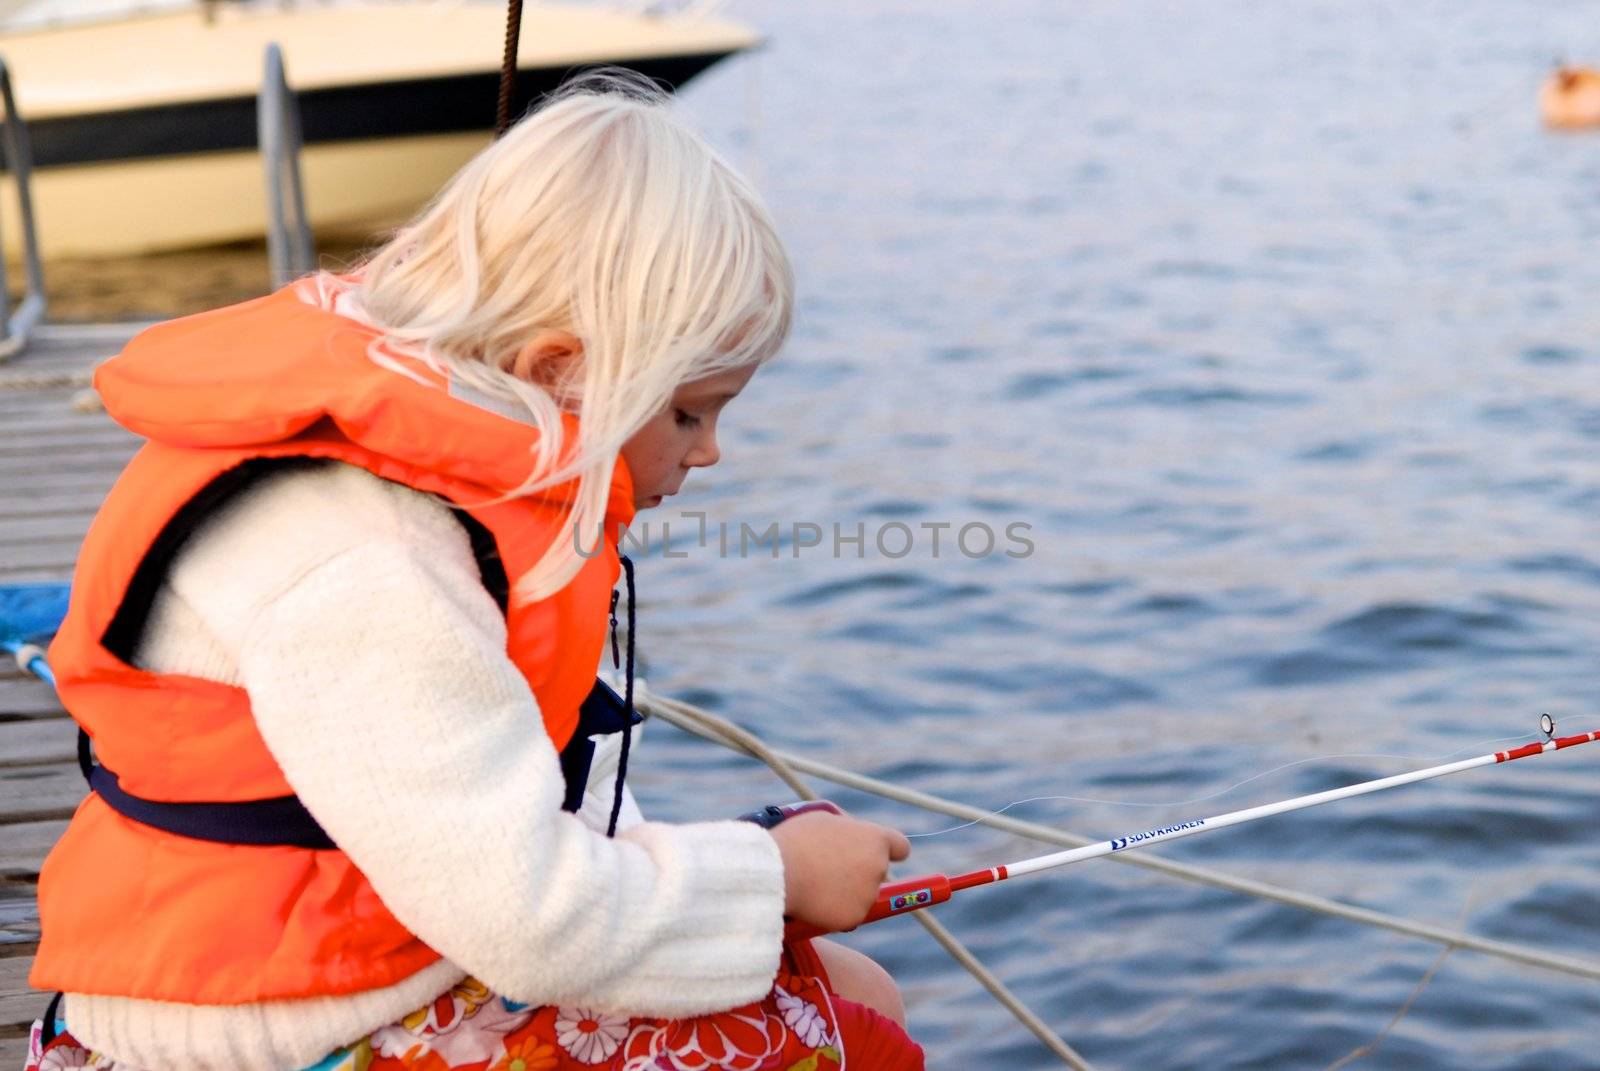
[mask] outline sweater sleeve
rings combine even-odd
[[[391,524],[352,516],[359,540],[327,516],[294,528],[296,540],[319,539],[319,553],[278,554],[263,543],[273,519],[230,516],[203,551],[234,550],[233,571],[210,588],[191,571],[186,601],[199,612],[234,610],[218,628],[224,648],[237,648],[239,681],[249,692],[261,735],[307,807],[363,872],[398,919],[440,953],[507,997],[534,1004],[573,1004],[625,1015],[689,1016],[759,1000],[769,989],[781,951],[783,875],[776,844],[763,829],[733,821],[680,825],[640,822],[609,840],[560,808],[562,781],[558,760],[527,685],[505,653],[505,622],[480,582],[465,534],[440,504],[405,489],[394,489]],[[244,512],[271,513],[263,495]]]

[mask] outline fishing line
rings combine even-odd
[[[1333,760],[1364,759],[1392,759],[1413,762],[1443,762],[1461,754],[1474,752],[1486,746],[1526,739],[1526,733],[1471,743],[1441,756],[1388,753],[1367,754],[1355,753],[1317,755],[1292,761],[1258,773],[1213,792],[1184,800],[1151,802],[1065,795],[1045,795],[1016,800],[986,814],[983,818],[929,832],[905,834],[911,840],[943,835],[981,824],[984,819],[1004,814],[1017,807],[1036,802],[1058,801],[1117,807],[1140,808],[1175,808],[1216,799],[1253,782],[1294,767]]]

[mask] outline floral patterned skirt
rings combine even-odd
[[[764,1001],[721,1013],[689,1019],[620,1018],[576,1007],[530,1006],[506,1000],[470,977],[426,1006],[323,1059],[306,1071],[615,1071],[841,1071],[849,1064],[861,1071],[923,1071],[923,1052],[898,1025],[864,1006],[839,998],[829,990],[823,966],[808,942],[789,946],[771,992]],[[83,1047],[65,1032],[41,1045],[42,1024],[36,1022],[25,1071],[75,1071],[83,1068],[134,1071]]]

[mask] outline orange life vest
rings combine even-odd
[[[566,517],[572,486],[483,506],[524,480],[533,464],[536,430],[450,396],[440,378],[419,368],[420,383],[370,361],[371,329],[302,301],[290,288],[257,301],[153,326],[97,371],[95,383],[112,416],[147,440],[110,491],[82,546],[66,618],[49,652],[64,706],[93,739],[97,756],[136,797],[165,802],[242,802],[294,794],[259,735],[243,689],[187,676],[140,671],[116,638],[132,601],[151,598],[148,561],[171,552],[170,525],[182,512],[204,507],[208,490],[256,459],[307,457],[334,459],[451,501],[488,531],[511,579],[529,570],[555,538],[575,537]],[[132,821],[91,793],[44,864],[38,891],[43,936],[29,981],[38,988],[206,1004],[231,1004],[354,992],[392,984],[440,958],[392,916],[361,872],[341,851],[222,844],[181,837]],[[557,750],[571,738],[604,646],[611,590],[620,571],[615,536],[633,518],[632,482],[620,457],[609,495],[604,545],[554,597],[507,610],[508,655],[526,678]]]

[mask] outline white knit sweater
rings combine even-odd
[[[240,685],[248,691],[262,736],[301,800],[365,874],[396,917],[445,958],[394,986],[350,996],[210,1007],[71,993],[65,1007],[71,1033],[97,1050],[151,1071],[300,1068],[426,1003],[470,973],[503,995],[528,1003],[576,1005],[631,1015],[685,1016],[723,1010],[765,996],[780,958],[784,885],[781,860],[771,835],[748,823],[633,824],[613,840],[560,808],[563,786],[558,760],[527,684],[507,657],[504,618],[483,587],[465,530],[436,499],[332,462],[265,478],[218,512],[185,546],[155,604],[138,661],[146,668]]]

